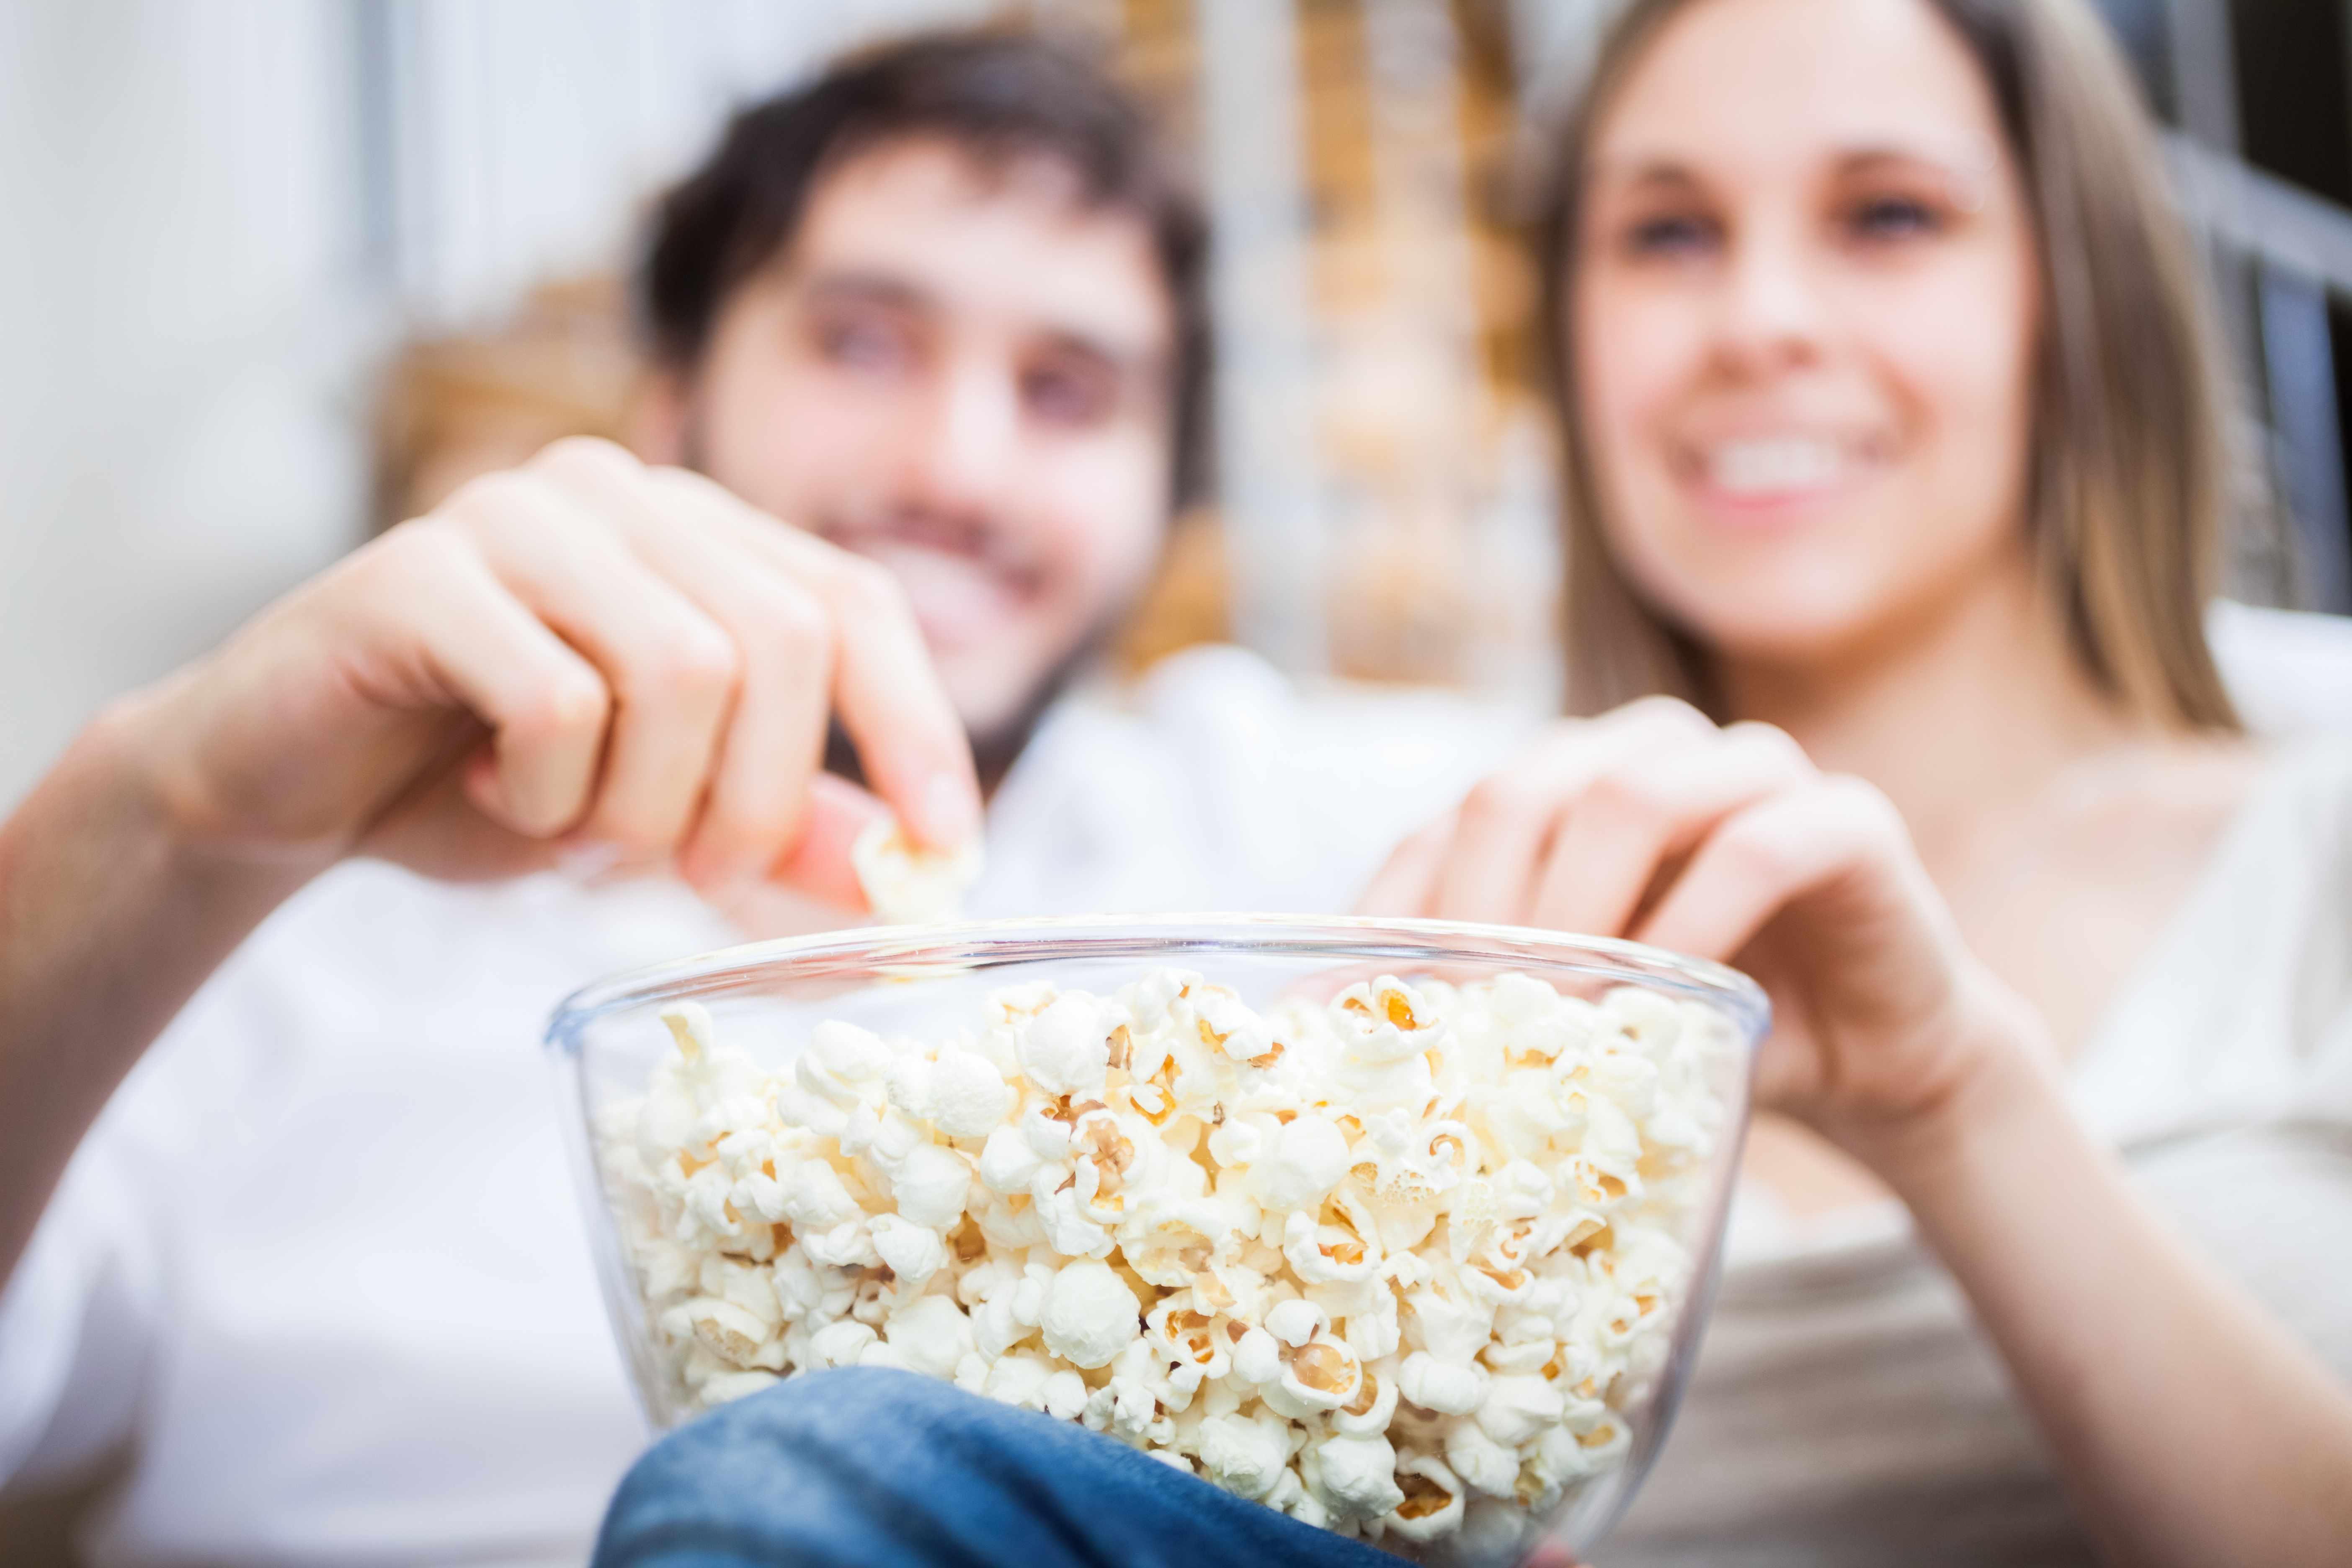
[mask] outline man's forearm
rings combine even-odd
[[[2338,1563],[2352,1534],[2352,1399],[2320,1363],[2174,1236],[2130,1186],[2119,1165],[2076,1124],[2053,1083],[2021,1063],[2017,1077],[1953,1119],[1950,1135],[1927,1158],[1888,1172],[1930,1242],[1961,1283],[2059,1458],[2063,1473],[2096,1539],[2114,1560],[2131,1563]]]
[[[265,915],[316,869],[197,852],[182,839],[137,767],[132,700],[93,722],[0,827],[0,1280],[11,1273],[73,1150],[124,1074],[204,980]]]

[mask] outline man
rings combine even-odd
[[[986,825],[989,867],[972,911],[1342,907],[1391,844],[1494,755],[1491,733],[1424,710],[1300,707],[1265,669],[1230,649],[1183,657],[1123,703],[1064,691],[1150,571],[1171,509],[1198,482],[1202,237],[1128,102],[1086,68],[1033,44],[964,38],[887,50],[738,118],[713,157],[661,207],[641,283],[661,382],[642,463],[614,447],[574,443],[469,488],[277,604],[211,656],[102,715],[0,832],[0,1474],[32,1487],[128,1447],[131,1467],[95,1526],[104,1561],[578,1561],[619,1473],[646,1439],[601,1312],[535,1036],[560,994],[609,970],[856,910],[845,846],[886,805],[929,845],[951,849]],[[674,867],[678,877],[586,878],[618,862]],[[855,759],[820,771],[835,732]]]

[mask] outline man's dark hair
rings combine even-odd
[[[1175,508],[1197,500],[1205,489],[1209,328],[1205,301],[1206,229],[1196,204],[1166,165],[1150,118],[1136,100],[1089,60],[1061,46],[1016,33],[983,32],[924,37],[851,57],[808,86],[782,93],[737,112],[709,160],[661,200],[638,275],[639,308],[657,361],[677,370],[698,363],[727,296],[789,245],[819,178],[858,152],[900,137],[937,135],[992,162],[1041,154],[1059,161],[1076,174],[1081,199],[1090,207],[1130,212],[1147,223],[1173,310],[1177,338],[1171,385]]]

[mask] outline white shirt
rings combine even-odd
[[[575,1563],[584,1558],[611,1488],[646,1439],[598,1297],[539,1035],[562,994],[611,971],[740,940],[678,884],[647,881],[593,889],[551,875],[489,888],[438,886],[381,864],[351,864],[322,879],[274,915],[201,994],[121,1087],[79,1152],[0,1305],[0,1475],[37,1485],[128,1441],[135,1461],[88,1542],[98,1563]],[[1342,910],[1395,841],[1497,763],[1520,726],[1507,715],[1434,695],[1323,693],[1306,700],[1250,655],[1218,647],[1168,659],[1126,701],[1088,694],[1056,707],[991,807],[987,874],[967,906],[973,915],[1201,910]]]
[[[324,878],[276,914],[201,993],[121,1089],[84,1143],[0,1302],[0,1478],[42,1485],[128,1442],[136,1461],[87,1542],[96,1563],[577,1563],[614,1483],[646,1439],[597,1296],[538,1037],[561,995],[610,971],[733,942],[738,934],[673,883],[587,889],[552,876],[482,889],[434,885],[382,865],[352,864]],[[1436,694],[1321,692],[1303,700],[1254,658],[1225,647],[1177,656],[1121,700],[1093,693],[1057,706],[991,807],[988,873],[968,905],[973,915],[1199,910],[1344,909],[1394,841],[1502,761],[1520,724]],[[2279,730],[2346,722],[2334,700],[2352,688],[2352,648],[2326,619],[2241,615],[2214,629],[2235,692]],[[1672,1479],[1706,1448],[1696,1405],[1625,1542],[1637,1542],[1642,1516],[1688,1522],[1705,1542],[1715,1519]],[[1817,1462],[1780,1405],[1754,1413],[1749,1451]],[[1714,1342],[1738,1333],[1734,1288]],[[1948,1430],[1976,1414],[1965,1402],[1936,1416]]]

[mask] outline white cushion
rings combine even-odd
[[[2279,737],[2325,731],[2352,731],[2352,617],[2278,610],[2217,599],[2209,609],[2207,633],[2223,679],[2250,731],[2258,735]]]

